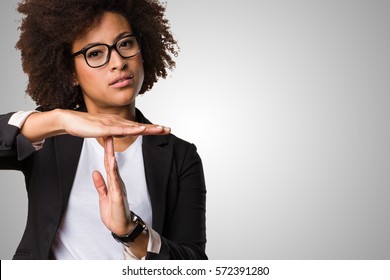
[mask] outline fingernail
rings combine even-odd
[[[138,128],[143,130],[147,128],[144,126],[141,126]]]

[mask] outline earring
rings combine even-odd
[[[75,81],[75,83],[74,81],[72,85],[74,86],[72,87],[75,87],[79,86],[79,83]]]

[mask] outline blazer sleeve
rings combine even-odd
[[[177,163],[178,177],[177,195],[176,204],[170,219],[168,227],[161,236],[161,249],[159,254],[148,253],[147,259],[208,259],[205,253],[206,235],[205,215],[206,209],[206,191],[203,168],[201,160],[196,150],[195,145],[191,144],[187,150],[183,160]]]
[[[7,113],[9,114],[0,115],[0,169],[10,169],[21,170],[22,166],[21,162],[35,152],[35,149],[31,142],[20,133],[20,129],[16,126],[9,124],[9,120],[14,113]]]

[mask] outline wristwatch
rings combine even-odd
[[[132,231],[127,234],[128,235],[123,236],[119,236],[112,232],[111,233],[114,239],[120,243],[125,244],[123,245],[129,246],[128,243],[130,242],[134,242],[135,239],[145,230],[146,230],[146,225],[139,216],[138,217],[135,213],[131,212],[131,217],[132,221],[136,224]]]

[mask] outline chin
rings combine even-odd
[[[123,100],[121,100],[116,104],[119,106],[129,106],[135,103],[135,97],[132,98]]]
[[[133,89],[124,89],[113,93],[111,96],[113,96],[113,100],[115,100],[119,102],[120,103],[130,103],[134,102],[135,98],[137,95],[134,91]]]

